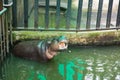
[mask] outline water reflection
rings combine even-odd
[[[119,47],[112,47],[117,49],[111,49],[111,47],[105,49],[105,46],[103,49],[102,47],[99,49],[93,50],[93,54],[92,52],[88,54],[90,55],[89,56],[86,60],[87,66],[86,64],[86,69],[85,73],[84,80],[120,80],[120,75],[117,73],[120,73],[120,62],[119,55],[120,57],[119,51],[120,53]]]
[[[84,62],[83,61],[80,62],[80,60],[79,61],[80,63],[76,64],[75,63],[75,62],[71,60],[72,61],[67,62],[64,66],[64,64],[59,64],[58,68],[59,72],[62,76],[63,78],[64,76],[64,80],[82,80],[83,78],[83,73],[84,67],[79,65],[80,64],[84,64]]]
[[[84,47],[70,48],[71,52],[72,53],[66,54],[67,52],[64,52],[65,54],[61,54],[56,57],[51,61],[48,63],[40,63],[32,61],[22,59],[13,57],[7,59],[2,67],[0,64],[0,80],[120,80],[120,54],[120,50],[118,46],[112,46],[110,47]]]

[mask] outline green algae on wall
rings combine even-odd
[[[53,32],[49,31],[45,31],[41,32],[37,31],[14,31],[13,34],[13,40],[14,42],[18,40],[40,40],[53,37],[64,35],[65,36],[68,38],[69,44],[73,44],[84,45],[109,45],[116,44],[120,44],[120,31],[119,31],[113,30],[115,31],[90,31],[75,33],[77,32],[59,32],[55,31],[53,35]]]

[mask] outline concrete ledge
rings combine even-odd
[[[20,40],[20,41],[25,40],[40,40],[53,37],[57,36],[64,35],[68,38],[69,42],[69,44],[85,45],[107,45],[120,44],[120,31],[114,30],[113,31],[111,30],[109,31],[95,31],[79,32],[80,33],[72,32],[52,32],[48,31],[46,32],[42,31],[44,32],[34,31],[14,31],[13,34],[14,38],[13,39],[14,42]]]

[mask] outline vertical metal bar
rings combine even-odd
[[[24,27],[27,28],[28,28],[28,0],[24,0]]]
[[[0,15],[0,61],[2,61],[2,17]]]
[[[101,18],[102,10],[103,4],[103,0],[99,0],[99,4],[97,14],[97,18],[96,25],[96,29],[99,29],[100,28]]]
[[[12,29],[12,17],[11,15],[10,18],[10,29],[9,27],[10,33],[10,46],[14,45],[13,44],[13,40]],[[12,6],[10,9],[10,14],[12,15]]]
[[[5,42],[4,40],[5,48],[5,55],[4,53],[5,58],[6,58],[8,51],[9,53],[8,46],[8,24],[7,13],[8,11],[4,13],[4,34]]]
[[[66,29],[69,29],[70,27],[70,22],[71,12],[71,8],[72,0],[68,0],[67,10],[66,19]]]
[[[83,0],[79,0],[78,11],[77,16],[77,20],[76,31],[79,29],[80,29],[81,19],[82,14],[82,10]]]
[[[3,60],[5,58],[6,54],[6,49],[5,51],[6,43],[5,36],[6,38],[5,33],[5,14],[3,14],[2,17],[2,25],[3,23],[2,27],[2,31],[3,37],[2,35],[3,39]]]
[[[120,0],[119,1],[119,3],[117,15],[116,26],[118,29],[120,26]]]
[[[48,29],[49,25],[49,0],[46,0],[46,4],[45,11],[45,28]]]
[[[5,30],[6,34],[6,50],[7,48],[6,52],[7,50],[7,55],[9,55],[8,52],[9,54],[10,47],[12,44],[12,4],[8,5],[10,6],[6,6],[7,10],[6,14],[5,12],[6,16],[5,15],[6,19],[5,22],[6,20],[5,26],[6,24],[6,30],[5,28],[6,32]]]
[[[12,15],[13,19],[12,17],[13,21],[12,20],[13,23],[13,27],[16,28],[17,28],[17,0],[13,0],[12,12],[13,14]]]
[[[38,13],[38,1],[40,0],[35,0],[34,3],[34,27],[37,28],[38,28],[38,16],[39,18]]]
[[[87,16],[86,29],[89,30],[90,28],[91,20],[92,8],[93,0],[89,0],[88,7]]]
[[[12,5],[8,7],[7,15],[8,23],[9,36],[9,43],[10,43],[9,47],[13,45],[12,36]]]
[[[9,52],[9,38],[8,25],[8,19],[9,21],[8,17],[9,9],[5,14],[5,34],[6,38],[5,36],[6,42],[6,53],[7,51],[6,55],[6,57]]]
[[[56,14],[56,29],[60,28],[59,27],[60,21],[60,4],[61,0],[57,0],[57,4],[56,9],[57,9]]]
[[[3,20],[1,15],[1,61],[3,61],[4,51],[4,42],[3,35],[4,37],[3,32]]]
[[[109,0],[109,4],[107,14],[106,27],[108,30],[110,27],[110,25],[112,12],[113,0]]]

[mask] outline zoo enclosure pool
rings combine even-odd
[[[114,46],[116,47],[111,46],[113,47],[103,47],[105,48],[99,47],[100,48],[92,47],[82,47],[74,49],[69,49],[72,51],[60,52],[64,54],[61,54],[55,57],[55,59],[50,62],[45,64],[41,63],[37,63],[33,61],[25,60],[13,57],[13,56],[9,58],[5,61],[3,65],[0,65],[0,79],[5,80],[28,80],[54,80],[57,78],[60,80],[83,80],[81,79],[88,80],[95,80],[93,79],[102,80],[119,80],[120,78],[120,73],[119,66],[120,68],[120,63],[119,56],[120,58],[119,51],[119,46]],[[7,23],[12,24],[11,21],[11,19],[6,15],[9,15],[9,13],[4,13],[4,15],[0,15],[2,17],[0,20],[2,27],[0,27],[1,31],[0,32],[1,33],[0,35],[4,36],[4,32],[8,32],[7,33],[10,31],[5,31],[5,30],[3,26],[11,27],[7,25],[9,24]],[[113,0],[110,0],[108,4],[109,5],[108,10],[107,22],[109,26],[106,26],[106,30],[108,27],[110,30],[110,18],[112,18],[108,16],[111,16]],[[89,0],[88,10],[87,17],[87,25],[90,25],[91,15],[90,15],[92,12],[92,7],[93,1],[91,0]],[[118,12],[116,16],[117,18],[116,25],[116,29],[119,28],[120,22],[119,24],[120,19],[119,17],[120,13],[119,5],[118,7]],[[80,24],[79,23],[81,22],[79,16],[77,22],[78,20],[75,30],[78,28],[80,28]],[[4,46],[6,45],[5,38],[1,37],[2,42],[0,43],[4,42],[4,44],[0,46]],[[70,14],[71,10],[70,11],[71,5],[69,4],[67,14]],[[99,7],[98,12],[101,8],[102,10],[102,3],[101,3]],[[48,5],[49,7],[49,0],[46,0],[47,7]],[[69,23],[70,23],[69,18],[71,17],[67,16],[66,17]],[[17,20],[13,17],[14,19],[13,24],[16,23]],[[19,9],[15,10],[16,8],[13,10],[15,11],[13,15],[16,14],[17,17],[16,11]],[[79,0],[79,6],[82,6],[81,1]],[[49,16],[49,12],[47,12],[45,16]],[[101,15],[102,11],[101,9],[101,11],[97,14]],[[78,14],[80,14],[81,10],[78,10]],[[98,25],[100,22],[100,20],[98,20]],[[120,0],[118,3],[118,5],[120,4]],[[45,10],[48,11],[48,7]],[[16,0],[12,1],[15,3]],[[58,2],[58,6],[60,3],[61,2]],[[47,21],[46,21],[46,25],[48,24]],[[11,22],[9,22],[5,21],[7,20]],[[89,26],[85,28],[88,28],[89,30]],[[71,0],[68,1],[70,1],[69,3],[71,3]],[[48,17],[45,19],[48,20]],[[2,48],[5,50],[5,47]],[[99,17],[96,19],[100,19]],[[101,0],[100,0],[101,2],[103,1]],[[68,26],[67,23],[66,26]],[[23,0],[26,1],[28,0]],[[6,22],[1,22],[4,21]],[[34,0],[36,1],[38,0]]]
[[[0,68],[2,73],[0,73],[0,80],[57,80],[55,79],[60,80],[120,80],[120,50],[119,48],[120,46],[84,46],[76,46],[74,47],[69,47],[68,50],[64,51],[65,52],[60,52],[60,54],[54,58],[54,59],[47,63],[41,63],[33,61],[21,59],[22,58],[17,58],[13,56],[9,57]]]

